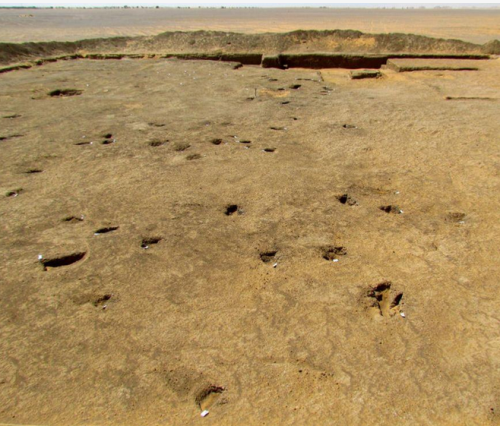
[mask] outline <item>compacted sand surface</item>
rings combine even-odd
[[[481,61],[480,71],[429,71],[402,73],[384,69],[380,79],[349,80],[347,70],[267,69],[222,62],[142,59],[113,61],[78,60],[54,63],[0,75],[0,218],[0,422],[13,424],[176,425],[196,424],[475,425],[499,424],[500,338],[498,244],[499,216],[499,59]]]

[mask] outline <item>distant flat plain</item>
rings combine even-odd
[[[119,36],[153,35],[166,31],[216,30],[248,33],[269,32],[284,32],[296,30],[353,29],[371,33],[388,33],[392,32],[411,33],[435,37],[459,39],[481,44],[493,39],[500,39],[500,8],[482,9],[370,9],[352,8],[348,9],[328,8],[211,8],[189,8],[131,9],[0,9],[0,42],[53,41],[72,41],[82,39]]]

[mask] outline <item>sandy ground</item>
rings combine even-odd
[[[0,248],[0,422],[15,424],[176,425],[303,425],[500,425],[499,228],[500,219],[499,138],[500,61],[482,61],[480,71],[385,72],[382,79],[351,81],[346,70],[283,70],[245,67],[233,71],[230,63],[167,60],[77,61],[55,63],[0,76],[0,118],[1,151]],[[79,89],[80,95],[52,97],[47,92],[57,89]],[[205,407],[211,412],[205,419],[199,416]],[[94,234],[107,226],[109,232]]]
[[[282,32],[300,29],[353,29],[370,33],[385,33],[394,32],[411,33],[444,38],[453,38],[482,44],[491,40],[500,38],[500,8],[485,10],[439,10],[357,9],[299,9],[295,8],[235,9],[167,9],[69,10],[12,10],[0,9],[0,42],[53,41],[63,41],[103,37],[145,35],[154,35],[164,31],[218,30],[249,33],[262,32]]]

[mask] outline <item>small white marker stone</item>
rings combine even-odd
[[[405,314],[406,313],[402,312],[400,314],[402,318],[405,318]]]
[[[402,214],[405,212],[402,210],[399,211],[401,215]]]
[[[337,262],[340,260],[338,259],[333,259],[333,262]]]
[[[38,255],[38,259],[40,262],[43,258],[43,255],[41,254]]]
[[[207,410],[205,410],[201,412],[201,417],[206,417],[209,413],[209,411]]]
[[[278,263],[274,263],[273,266],[273,268],[276,268],[278,265]]]

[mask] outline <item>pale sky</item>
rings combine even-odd
[[[180,6],[201,7],[219,7],[223,6],[230,7],[241,7],[245,6],[264,7],[305,7],[303,6],[316,7],[324,6],[331,7],[419,7],[423,6],[431,8],[438,6],[444,6],[461,8],[466,7],[500,7],[499,1],[484,1],[480,3],[475,3],[465,2],[461,3],[451,0],[445,0],[438,3],[431,0],[427,1],[425,0],[415,3],[409,0],[405,0],[389,3],[384,3],[374,0],[355,0],[348,3],[324,2],[309,2],[302,0],[273,0],[272,3],[255,1],[243,0],[218,1],[210,0],[192,0],[188,1],[176,0],[97,0],[86,1],[76,0],[58,0],[10,1],[0,0],[0,6],[53,6],[78,7],[121,6],[125,5],[132,6],[155,6],[155,5],[175,7]]]

